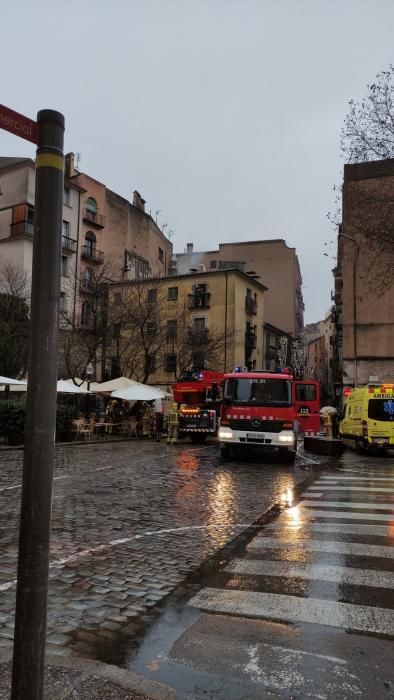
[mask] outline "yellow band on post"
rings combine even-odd
[[[59,170],[64,171],[64,161],[63,157],[55,154],[47,153],[42,153],[36,156],[36,168],[45,167],[50,167],[55,168]]]

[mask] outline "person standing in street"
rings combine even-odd
[[[174,402],[169,412],[168,417],[168,428],[167,443],[171,444],[175,444],[178,438],[179,418],[178,404]]]
[[[160,441],[161,435],[163,431],[164,425],[164,415],[163,410],[162,403],[161,399],[156,399],[155,402],[154,425],[154,434],[156,441]]]

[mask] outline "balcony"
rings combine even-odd
[[[246,313],[254,315],[258,314],[257,313],[257,301],[251,297],[246,295],[245,300],[245,309]]]
[[[191,309],[203,308],[206,309],[210,307],[210,298],[211,294],[208,292],[199,292],[201,293],[187,295],[188,297],[188,308]]]
[[[97,212],[93,212],[86,208],[84,208],[83,213],[83,220],[99,228],[105,228],[105,217]]]
[[[247,331],[245,334],[245,345],[246,349],[250,352],[257,347],[257,336],[253,333]]]
[[[92,263],[103,264],[104,260],[104,253],[91,246],[87,245],[83,245],[81,249],[81,257],[86,260]]]
[[[177,334],[176,332],[172,333],[173,332],[168,332],[166,335],[166,343],[167,345],[171,345],[175,344],[177,338]]]
[[[79,288],[80,292],[84,294],[91,294],[95,293],[96,289],[96,284],[92,281],[85,280],[81,280]]]
[[[34,223],[27,221],[20,221],[10,225],[11,231],[11,236],[21,235],[25,235],[32,236],[34,232]]]
[[[68,237],[64,236],[62,236],[62,247],[63,251],[71,253],[76,253],[77,247],[77,241]]]
[[[201,329],[190,328],[188,331],[188,338],[190,343],[195,346],[206,345],[208,342],[208,333],[209,333],[208,329]]]
[[[336,291],[331,291],[331,299],[338,307],[342,306],[342,296],[340,292]]]

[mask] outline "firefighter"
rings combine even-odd
[[[167,443],[176,444],[178,436],[179,418],[178,403],[174,402],[169,412],[168,417],[168,424]]]

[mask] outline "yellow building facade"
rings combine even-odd
[[[192,367],[213,369],[220,372],[231,372],[235,366],[245,366],[251,369],[263,369],[263,353],[264,293],[267,287],[238,269],[223,270],[111,284],[109,303],[119,309],[129,298],[129,306],[141,307],[140,317],[145,316],[145,330],[127,322],[131,315],[126,312],[121,332],[123,347],[131,349],[141,335],[141,351],[149,355],[149,377],[144,376],[144,362],[136,358],[135,353],[129,364],[115,363],[116,372],[151,384],[170,385],[183,370]],[[153,341],[149,347],[149,334]]]

